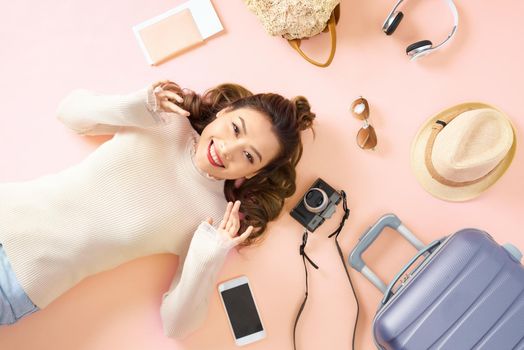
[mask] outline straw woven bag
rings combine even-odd
[[[340,0],[244,0],[249,9],[256,14],[264,26],[265,30],[271,35],[284,37],[288,42],[304,59],[313,64],[320,67],[328,67],[333,60],[336,49],[336,28],[340,14]],[[317,35],[322,32],[329,32],[331,40],[331,47],[328,59],[324,62],[317,62],[306,55],[300,48],[301,40]]]

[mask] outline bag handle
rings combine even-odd
[[[288,40],[288,42],[292,48],[296,50],[302,57],[310,63],[319,67],[325,67],[329,66],[333,59],[335,54],[336,48],[336,26],[335,11],[333,11],[330,18],[328,22],[328,27],[331,39],[331,50],[328,59],[324,63],[318,62],[310,58],[300,49],[301,39],[296,39]]]

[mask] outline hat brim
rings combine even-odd
[[[475,198],[490,187],[503,175],[510,165],[514,157],[516,150],[516,131],[513,124],[506,114],[494,106],[479,102],[467,102],[451,107],[440,112],[426,121],[419,129],[413,141],[411,148],[411,167],[417,179],[424,189],[432,195],[443,200],[455,202],[466,201]],[[447,186],[435,180],[430,174],[425,164],[425,149],[434,124],[438,120],[447,116],[455,116],[467,111],[481,108],[489,108],[497,111],[504,115],[511,125],[513,130],[513,142],[511,147],[504,158],[499,164],[497,168],[479,182],[467,186],[457,187]]]

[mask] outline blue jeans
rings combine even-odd
[[[2,244],[0,244],[0,326],[3,325],[13,324],[23,317],[39,310],[39,308],[33,304],[18,282],[3,248]]]

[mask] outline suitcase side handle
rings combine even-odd
[[[397,282],[415,262],[422,256],[429,252],[430,253],[439,245],[445,240],[444,239],[436,240],[424,248],[420,250],[396,275],[393,279],[389,284],[382,300],[382,305],[385,305],[394,293],[392,291],[394,286]]]
[[[367,266],[362,258],[362,254],[366,251],[387,226],[398,232],[419,251],[424,249],[425,245],[406,227],[402,223],[398,217],[394,214],[387,214],[379,218],[377,222],[363,233],[359,239],[358,243],[352,251],[349,258],[349,262],[352,267],[361,273],[384,294],[387,292],[387,285]]]

